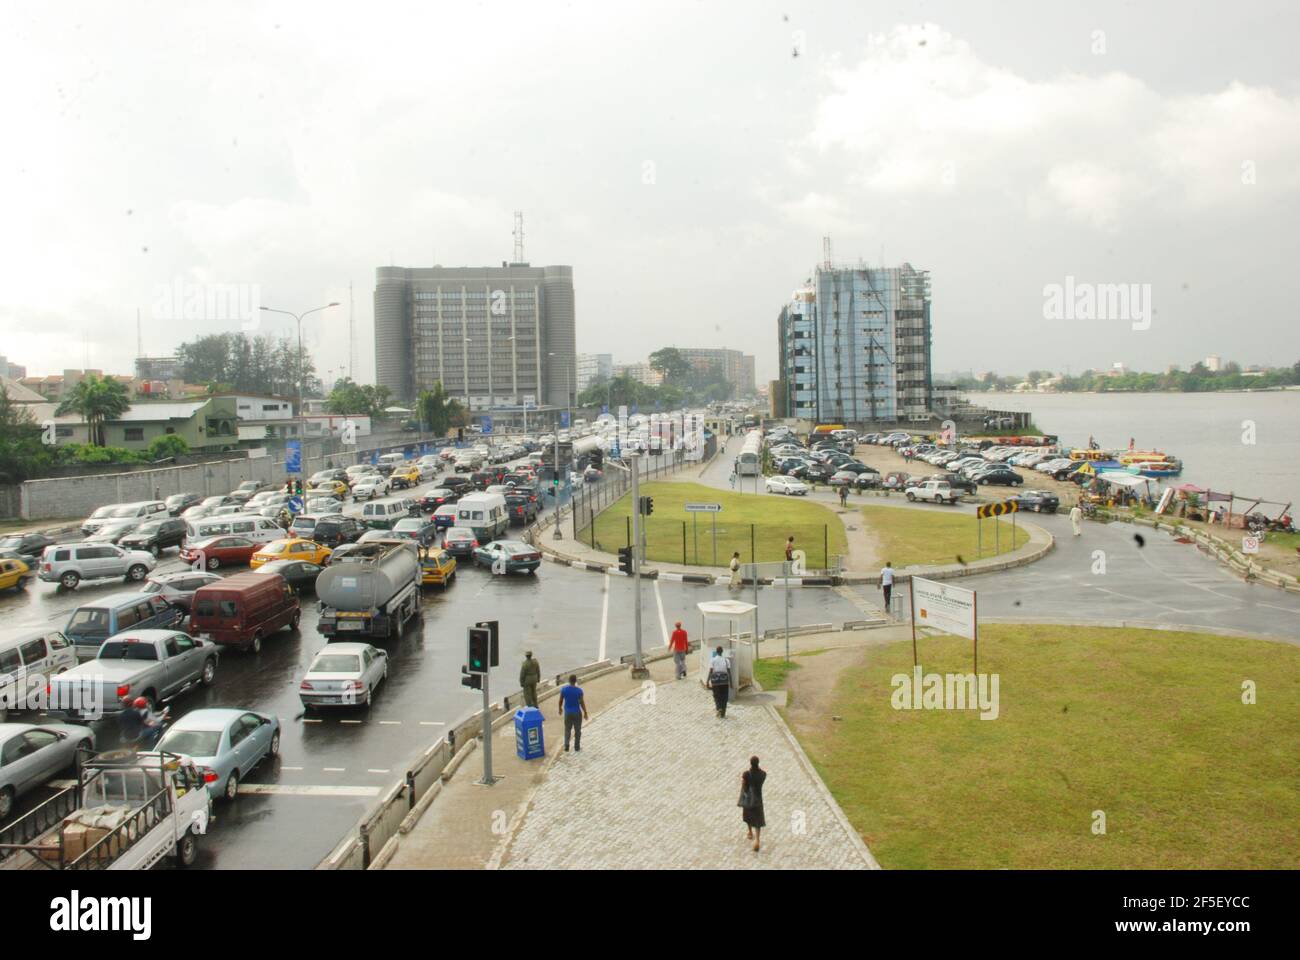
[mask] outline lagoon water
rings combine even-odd
[[[970,401],[990,408],[1032,412],[1037,426],[1046,433],[1058,435],[1064,445],[1085,446],[1091,434],[1103,448],[1126,449],[1131,436],[1140,450],[1161,450],[1183,460],[1184,472],[1172,482],[1184,481],[1218,490],[1296,504],[1300,510],[1300,390],[1254,392],[1110,394],[1075,393],[1063,394],[971,394]],[[1275,516],[1277,507],[1267,511]]]

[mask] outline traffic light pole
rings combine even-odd
[[[628,452],[627,457],[631,471],[631,497],[633,533],[632,539],[633,547],[632,561],[634,585],[634,626],[635,650],[631,676],[635,679],[641,679],[648,676],[648,671],[644,664],[642,650],[641,572],[642,563],[639,556],[641,539],[641,531],[643,520],[641,516],[641,501],[639,491],[639,455],[635,452]]]
[[[493,777],[492,764],[492,738],[489,683],[489,674],[485,672],[482,676],[482,688],[483,704],[482,708],[483,722],[483,778],[477,782],[481,785],[492,786],[499,778]]]

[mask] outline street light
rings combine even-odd
[[[300,314],[295,314],[288,311],[261,306],[260,309],[265,312],[279,313],[293,317],[297,323],[298,345],[298,401],[299,439],[303,439],[303,406],[304,376],[302,334],[302,320],[308,315],[334,307],[339,306],[339,302],[331,302],[326,305],[308,310]]]
[[[559,448],[559,428],[557,423],[555,431],[555,456],[554,460],[555,480],[556,520],[553,540],[563,539],[560,528],[559,515],[559,503],[558,484],[560,463]],[[565,384],[566,418],[572,430],[571,408],[569,402],[569,386],[568,369],[566,364],[565,373]],[[553,358],[558,355],[554,352],[548,352],[548,358]]]

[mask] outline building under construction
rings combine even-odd
[[[778,320],[780,375],[784,385],[783,416],[819,422],[852,424],[929,422],[935,414],[931,365],[930,281],[928,271],[917,270],[909,264],[887,268],[834,266],[827,259],[782,309]]]

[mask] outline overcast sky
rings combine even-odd
[[[935,368],[1013,371],[1126,364],[1150,370],[1216,353],[1248,363],[1291,363],[1300,357],[1295,256],[1300,209],[1300,105],[1294,46],[1300,17],[1289,2],[987,3],[547,2],[182,5],[120,1],[109,3],[5,3],[0,9],[0,79],[3,85],[1,353],[39,374],[85,365],[130,372],[140,309],[146,354],[168,354],[181,339],[242,326],[230,316],[184,319],[160,291],[227,284],[266,305],[298,312],[337,299],[343,306],[305,325],[322,372],[348,365],[348,286],[354,284],[357,378],[373,378],[372,296],[376,266],[491,265],[512,257],[512,211],[524,210],[527,260],[574,266],[579,350],[632,361],[663,345],[738,347],[757,355],[760,380],[776,376],[776,313],[820,258],[828,234],[838,261],[912,265],[932,271]],[[1124,319],[1085,322],[1044,318],[1044,286],[1075,282],[1150,284],[1154,313],[1148,330]]]

